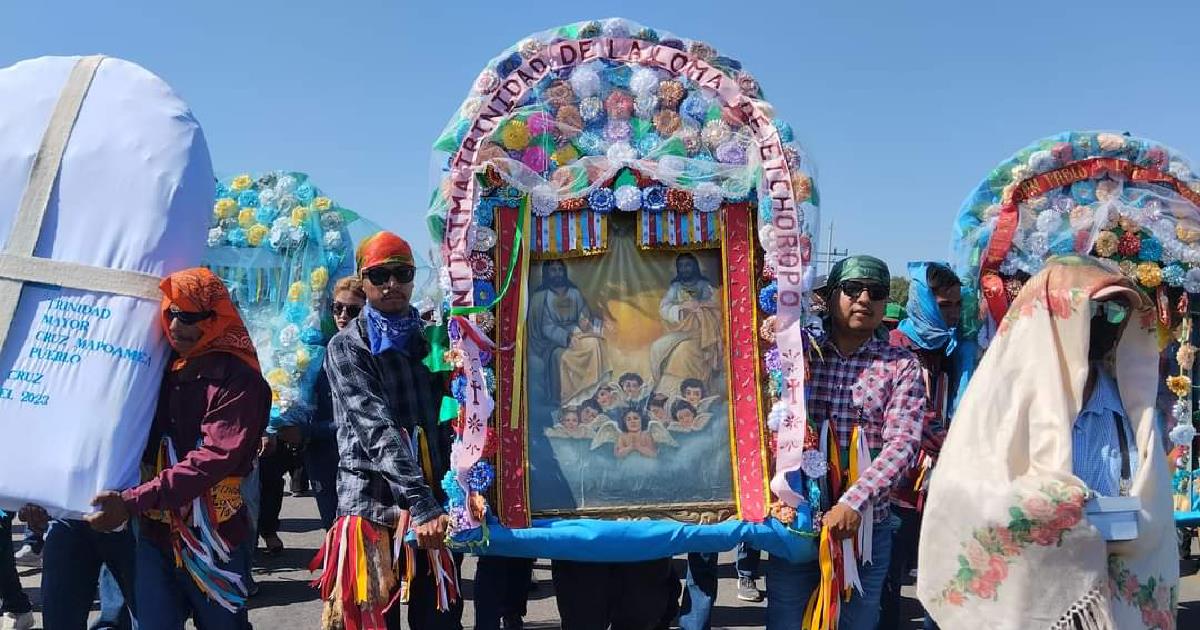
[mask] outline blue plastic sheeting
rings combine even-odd
[[[611,521],[584,519],[534,521],[531,528],[511,529],[502,526],[493,518],[488,518],[488,543],[480,544],[483,533],[481,528],[454,537],[458,548],[480,555],[604,562],[636,562],[668,557],[687,552],[718,552],[730,550],[741,542],[747,542],[759,549],[794,562],[816,561],[816,538],[801,535],[787,529],[773,518],[762,524],[748,523],[734,520],[712,525],[694,525],[665,520]]]

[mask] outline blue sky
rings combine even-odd
[[[781,118],[788,120],[819,167],[824,247],[832,220],[836,247],[883,256],[898,273],[906,260],[946,257],[953,216],[963,198],[995,164],[1035,139],[1066,129],[1107,128],[1159,140],[1200,160],[1200,82],[1196,82],[1200,5],[1181,1],[1153,3],[1153,9],[1117,2],[806,2],[530,1],[522,3],[269,0],[178,2],[114,1],[6,2],[0,22],[0,67],[33,56],[101,52],[135,61],[163,77],[189,102],[204,127],[218,174],[275,169],[302,170],[339,202],[423,245],[429,241],[422,222],[430,188],[430,147],[486,60],[527,34],[577,20],[620,15],[689,38],[706,40],[756,74]]]

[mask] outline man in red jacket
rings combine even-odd
[[[146,465],[152,473],[147,482],[122,492],[102,492],[93,502],[99,510],[86,518],[99,532],[122,528],[133,516],[139,517],[136,568],[137,619],[141,628],[181,630],[190,616],[198,628],[239,629],[249,627],[245,605],[246,591],[239,574],[249,548],[242,543],[250,529],[240,490],[241,478],[249,473],[269,412],[272,393],[260,374],[254,346],[221,281],[207,269],[192,269],[173,274],[163,281],[162,326],[175,353],[165,376],[147,450]]]

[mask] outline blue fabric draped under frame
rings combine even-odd
[[[535,520],[530,528],[508,529],[489,516],[487,544],[480,544],[483,534],[482,528],[463,533],[453,540],[454,548],[481,555],[601,562],[633,562],[668,557],[687,552],[720,552],[732,549],[742,542],[793,562],[816,561],[816,538],[801,535],[787,529],[774,518],[760,524],[733,520],[711,525],[686,524],[667,520],[641,520],[611,521],[588,519]]]

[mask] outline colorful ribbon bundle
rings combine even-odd
[[[190,527],[179,510],[170,510],[167,514],[172,535],[171,540],[176,566],[186,569],[199,589],[220,606],[232,612],[244,607],[248,592],[239,574],[222,569],[216,565],[218,561],[226,563],[230,560],[230,546],[217,529],[219,519],[211,494],[203,493],[190,503]],[[158,466],[160,470],[177,465],[179,460],[171,437],[165,436],[160,447]]]
[[[321,573],[311,584],[320,590],[321,597],[326,603],[321,626],[327,629],[364,630],[386,630],[385,614],[398,598],[400,591],[393,597],[396,581],[387,532],[359,516],[341,516],[329,531],[321,548],[309,566],[310,571],[320,569]]]

